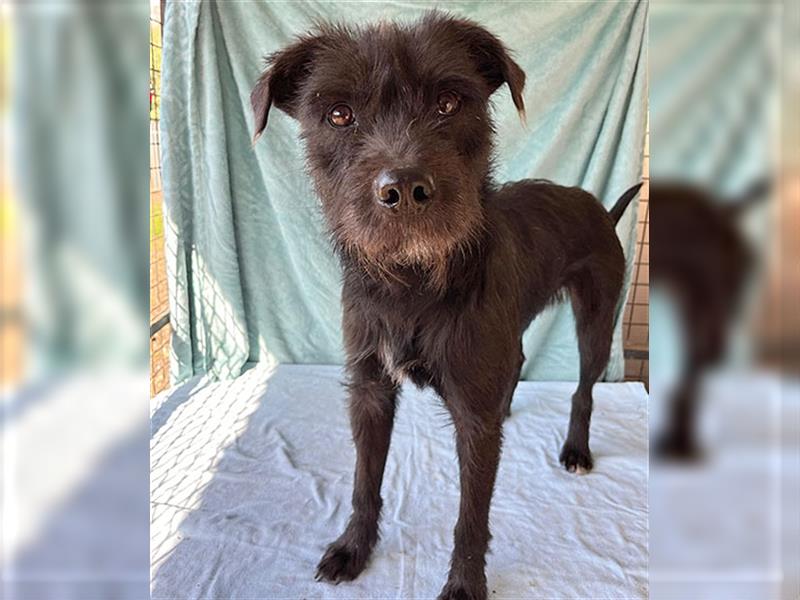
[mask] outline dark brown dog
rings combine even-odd
[[[654,444],[656,453],[665,459],[694,460],[702,455],[698,441],[697,420],[703,376],[723,360],[728,349],[730,332],[741,305],[749,276],[753,274],[757,256],[741,230],[742,219],[755,203],[766,201],[771,183],[767,179],[757,181],[737,198],[721,199],[702,187],[679,181],[651,182],[650,210],[652,226],[650,280],[667,288],[675,301],[682,323],[685,352],[676,384],[667,399],[667,421]]]
[[[485,555],[490,537],[488,515],[501,446],[503,424],[522,365],[521,335],[536,315],[564,291],[572,298],[581,358],[579,386],[573,397],[569,431],[559,458],[569,471],[590,470],[589,431],[593,386],[607,364],[625,268],[624,257],[613,227],[640,186],[627,190],[609,214],[590,193],[535,179],[496,187],[489,173],[493,130],[487,106],[490,96],[505,82],[520,113],[525,75],[496,37],[474,23],[433,12],[412,26],[384,24],[359,30],[327,25],[272,56],[252,94],[257,136],[264,130],[271,105],[299,120],[311,171],[343,270],[343,328],[349,378],[351,424],[357,452],[352,516],[344,533],[327,550],[318,566],[318,578],[334,582],[352,580],[363,571],[378,537],[378,522],[382,503],[380,490],[400,384],[406,377],[419,386],[432,386],[441,396],[454,421],[461,476],[461,503],[449,576],[440,598],[486,598]]]

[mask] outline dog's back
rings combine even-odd
[[[625,267],[624,257],[611,215],[593,195],[579,188],[560,186],[545,180],[524,180],[503,186],[492,196],[487,204],[488,217],[496,236],[510,236],[515,243],[502,245],[509,256],[503,258],[514,263],[520,281],[523,312],[523,327],[552,300],[560,298],[560,293],[578,274],[587,273],[595,286],[602,286],[617,299],[621,290]]]

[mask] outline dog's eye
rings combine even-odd
[[[461,99],[457,94],[451,91],[447,91],[439,94],[437,101],[439,114],[447,116],[455,114],[460,109]]]
[[[334,106],[329,110],[327,118],[330,124],[335,127],[346,127],[352,124],[355,120],[352,108],[346,104],[341,103]]]

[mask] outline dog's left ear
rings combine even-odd
[[[284,49],[266,58],[267,68],[257,81],[250,97],[255,119],[255,125],[253,143],[257,141],[266,126],[270,109],[273,105],[293,117],[296,115],[299,95],[302,84],[312,68],[315,53],[321,44],[321,35],[303,37]]]
[[[487,82],[492,93],[504,83],[508,85],[515,106],[523,118],[525,110],[523,98],[523,90],[526,77],[524,72],[518,64],[511,58],[510,54],[502,42],[494,35],[479,25],[469,20],[444,17],[436,14],[433,19],[440,19],[445,26],[453,31],[458,39],[467,45],[470,55],[476,63],[478,70]]]

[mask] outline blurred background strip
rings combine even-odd
[[[147,110],[145,105],[148,9],[141,3],[94,3],[75,0],[55,3],[0,3],[0,123],[2,138],[0,161],[0,355],[2,492],[0,496],[0,530],[2,537],[0,596],[5,600],[137,599],[148,597],[148,428],[145,317],[148,311]]]

